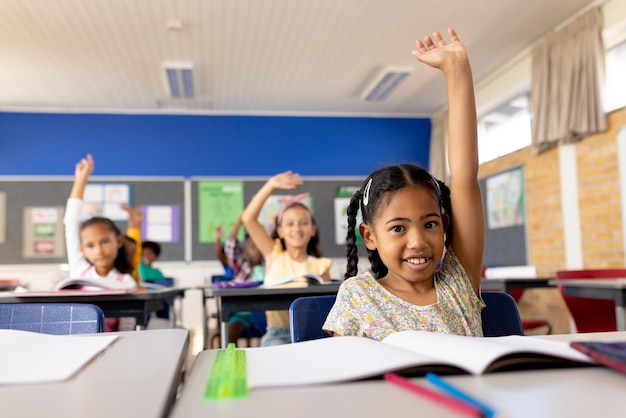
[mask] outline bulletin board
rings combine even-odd
[[[216,178],[189,179],[181,178],[109,178],[93,176],[89,183],[124,184],[130,185],[131,206],[136,207],[167,205],[176,206],[179,211],[177,242],[163,243],[160,261],[193,261],[216,260],[215,243],[200,239],[198,182],[225,180]],[[58,208],[61,221],[73,181],[73,177],[47,178],[29,178],[0,178],[0,192],[5,210],[0,212],[5,238],[0,244],[0,264],[42,264],[67,262],[64,247],[61,256],[56,252],[61,243],[46,257],[33,258],[24,255],[24,246],[33,244],[24,240],[24,208]],[[337,223],[345,223],[345,213],[337,205],[346,204],[352,192],[361,186],[363,179],[354,177],[326,178],[304,178],[304,184],[293,191],[280,191],[275,195],[292,195],[306,192],[310,193],[321,239],[320,246],[324,257],[343,258],[346,254],[345,243],[337,243],[338,238],[345,239],[345,234],[337,228]],[[242,183],[242,209],[265,182],[266,178],[246,178],[226,180]],[[367,263],[365,247],[360,246],[358,255]],[[126,231],[127,221],[115,221],[121,230]],[[230,228],[225,228],[225,237],[230,232]],[[338,197],[343,189],[343,198]]]
[[[314,212],[320,233],[320,245],[323,256],[333,258],[341,258],[346,256],[345,244],[336,244],[336,211],[335,207],[338,194],[338,188],[349,186],[356,188],[360,187],[364,179],[352,177],[327,179],[319,178],[308,178],[304,177],[304,184],[294,190],[284,191],[277,191],[274,195],[294,195],[309,192],[312,199]],[[214,180],[210,178],[195,178],[191,180],[192,230],[192,240],[193,244],[192,255],[192,260],[201,260],[216,259],[214,243],[201,242],[199,226],[199,183]],[[243,185],[243,205],[246,205],[263,185],[267,179],[249,179],[242,179]],[[359,249],[359,255],[364,257],[364,263],[368,262],[364,247]],[[231,228],[224,229],[225,238],[229,233]]]
[[[25,221],[25,208],[59,208],[60,224],[59,228],[62,228],[62,219],[67,200],[73,183],[73,177],[55,179],[43,178],[0,178],[0,191],[3,195],[3,201],[5,206],[3,223],[5,239],[0,242],[0,264],[34,264],[63,263],[67,262],[64,247],[60,255],[58,246],[46,257],[36,257],[28,256],[28,251],[24,251],[25,246],[31,247],[31,243],[24,239],[25,229],[30,223]],[[99,178],[95,175],[89,182],[113,184],[130,184],[131,207],[146,205],[176,205],[184,214],[185,190],[184,178],[177,179],[171,178],[162,179],[158,178],[121,180],[122,179]],[[160,260],[165,261],[184,260],[185,240],[182,214],[178,228],[180,235],[178,242],[163,243]],[[124,233],[127,227],[127,221],[115,221]]]
[[[482,193],[486,224],[485,247],[483,265],[492,266],[504,266],[525,265],[529,263],[528,254],[526,192],[524,166],[518,166],[478,179]]]

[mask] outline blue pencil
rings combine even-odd
[[[441,377],[434,373],[428,372],[425,377],[430,383],[452,396],[476,407],[483,413],[486,418],[493,418],[496,416],[496,412],[490,407],[456,387],[445,381]]]

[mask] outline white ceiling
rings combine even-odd
[[[554,28],[594,2],[590,0],[446,0],[426,1],[406,0],[0,0],[0,110],[51,111],[222,113],[428,116],[445,105],[445,88],[439,72],[415,61],[411,54],[415,38],[453,26],[468,49],[477,83],[513,59]],[[384,66],[411,66],[416,70],[388,100],[382,103],[362,102],[359,94]],[[195,95],[194,99],[173,99],[168,96],[162,64],[165,60],[193,62]],[[167,29],[166,24],[171,21],[183,23],[181,29]]]

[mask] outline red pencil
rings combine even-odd
[[[456,399],[443,395],[439,393],[413,383],[409,380],[393,373],[389,373],[384,376],[386,380],[392,383],[432,401],[441,405],[472,417],[484,417],[481,410],[471,405]]]

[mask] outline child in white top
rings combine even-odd
[[[448,160],[450,171],[450,191],[423,168],[408,164],[385,167],[371,174],[352,198],[348,209],[347,262],[346,280],[341,286],[335,303],[322,329],[334,335],[358,335],[380,340],[394,332],[413,329],[482,337],[481,310],[485,306],[479,294],[485,229],[482,198],[477,179],[478,168],[477,127],[472,73],[466,50],[453,29],[448,29],[452,41],[448,44],[438,32],[416,41],[417,49],[412,53],[418,60],[442,71],[446,80],[449,107]],[[358,228],[367,249],[372,271],[357,277],[356,216],[360,208],[364,220]],[[450,235],[448,249],[446,235],[447,227]],[[451,233],[450,225],[454,225],[454,234]]]
[[[87,155],[75,166],[75,178],[68,201],[64,218],[66,245],[70,274],[70,278],[86,278],[106,281],[107,287],[118,288],[136,288],[136,282],[131,275],[133,267],[124,248],[124,237],[119,229],[110,219],[102,217],[93,217],[82,222],[82,209],[84,192],[88,179],[94,168],[94,161],[91,155]]]

